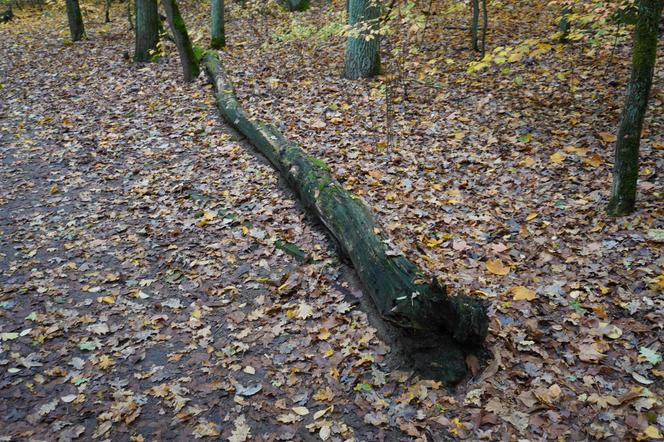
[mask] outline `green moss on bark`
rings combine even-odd
[[[612,193],[606,212],[611,216],[622,216],[632,213],[635,207],[639,166],[639,156],[640,138],[652,83],[656,58],[658,28],[661,15],[664,4],[664,0],[639,0],[639,11],[634,38],[631,78],[627,90],[622,118],[619,126],[615,150]]]

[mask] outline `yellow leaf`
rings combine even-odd
[[[537,297],[535,292],[523,286],[516,286],[511,289],[511,291],[513,294],[513,300],[518,301],[522,300],[531,301]]]
[[[565,160],[566,159],[565,155],[560,152],[553,153],[550,157],[551,162],[556,163],[554,164],[559,164]]]
[[[605,142],[608,143],[612,143],[616,141],[617,139],[616,135],[613,134],[608,132],[601,132],[597,135]]]
[[[115,298],[112,296],[105,296],[101,297],[98,297],[97,300],[98,302],[103,303],[110,304],[114,304],[115,302]]]
[[[603,161],[601,156],[597,154],[593,154],[592,156],[584,160],[584,163],[593,167],[597,167],[601,166]]]
[[[652,425],[649,425],[645,430],[643,434],[647,438],[652,439],[662,439],[662,434],[659,430],[659,429]],[[645,438],[641,439],[641,440],[645,439]]]
[[[245,226],[243,224],[242,229],[242,234],[246,236],[249,232],[249,229]]]
[[[486,261],[486,267],[488,271],[494,274],[502,276],[507,275],[511,270],[509,266],[505,266],[500,259],[492,260],[490,259]]]
[[[622,330],[613,324],[606,335],[606,336],[611,339],[618,339],[621,335],[622,337]]]
[[[328,340],[331,336],[331,335],[330,331],[326,328],[321,328],[317,337],[318,337],[318,339],[323,341]]]
[[[104,370],[109,368],[113,366],[114,364],[112,358],[107,355],[102,355],[99,359],[98,366],[102,369]]]
[[[440,239],[430,238],[432,239],[427,239],[425,243],[426,243],[427,247],[432,248],[436,247],[437,246],[443,242],[443,241],[444,240]]]
[[[538,213],[534,212],[533,212],[529,214],[526,219],[528,221],[530,221],[538,217]]]
[[[309,414],[309,410],[305,407],[301,406],[297,406],[292,408],[293,412],[301,416],[304,416]]]
[[[53,194],[57,193],[59,189],[58,188],[57,184],[53,184],[50,189],[50,193]]]
[[[567,146],[562,149],[567,153],[570,153],[579,155],[580,156],[585,156],[588,150],[588,148],[584,148],[573,146]]]
[[[537,163],[536,162],[532,157],[527,157],[518,164],[526,167],[530,167]]]
[[[334,406],[331,406],[320,410],[316,412],[315,413],[313,417],[315,421],[316,420],[319,419],[325,415],[328,411],[332,411],[334,408]]]

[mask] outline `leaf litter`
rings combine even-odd
[[[122,437],[144,440],[190,435],[197,438],[367,440],[539,438],[662,439],[661,364],[662,289],[661,206],[657,204],[657,172],[661,167],[661,98],[655,98],[644,140],[641,210],[633,217],[613,221],[602,214],[609,181],[610,150],[621,97],[600,75],[605,58],[589,59],[581,46],[570,45],[564,57],[510,73],[465,77],[464,59],[465,35],[442,31],[449,44],[428,43],[447,87],[440,91],[405,94],[394,117],[398,143],[386,143],[385,101],[380,82],[339,80],[344,41],[336,36],[325,42],[299,40],[264,46],[244,16],[228,23],[230,48],[222,55],[249,110],[275,123],[312,154],[324,160],[343,184],[366,200],[394,240],[392,246],[457,289],[494,301],[487,366],[468,360],[475,377],[455,390],[386,365],[387,346],[343,292],[353,290],[322,232],[312,227],[269,167],[247,151],[218,121],[208,87],[182,85],[174,52],[157,64],[134,67],[120,56],[131,44],[125,23],[89,24],[87,42],[64,45],[64,16],[18,16],[22,26],[0,26],[3,43],[0,136],[2,151],[0,340],[0,413],[3,417],[2,436],[34,438],[56,435],[62,440]],[[500,42],[510,20],[509,14],[496,17],[495,42]],[[315,10],[300,16],[314,24],[337,16]],[[548,84],[562,72],[567,85],[553,90]],[[204,29],[203,15],[190,15],[192,29]],[[613,60],[623,85],[627,65]],[[444,29],[447,19],[439,15],[430,25]],[[284,16],[268,17],[276,29],[284,24]],[[289,253],[277,244],[294,244],[298,253]],[[537,22],[527,15],[521,33]]]

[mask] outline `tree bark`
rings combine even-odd
[[[488,28],[488,15],[487,0],[482,0],[482,12],[483,20],[481,40],[481,55],[483,59],[486,51],[486,36]]]
[[[110,14],[111,0],[106,0],[105,3],[104,23],[110,23]]]
[[[635,31],[632,58],[632,69],[630,81],[628,85],[622,118],[619,126],[615,149],[612,194],[607,210],[609,216],[622,216],[632,213],[635,207],[639,166],[639,156],[640,138],[652,83],[656,58],[658,27],[664,4],[664,0],[640,0],[638,17]]]
[[[290,11],[303,11],[307,10],[310,6],[310,0],[284,0],[283,3],[286,8]]]
[[[368,78],[377,75],[380,70],[380,39],[376,32],[378,27],[381,11],[380,2],[376,0],[349,0],[348,5],[348,15],[349,25],[354,29],[350,32],[359,32],[358,36],[352,35],[348,37],[345,55],[345,69],[344,76],[348,79]]]
[[[154,51],[156,51],[159,40],[159,28],[160,24],[157,0],[136,0],[136,17],[134,62],[147,62],[153,60]]]
[[[211,0],[211,42],[210,47],[214,49],[220,49],[225,47],[224,9],[224,0]]]
[[[566,42],[569,34],[570,28],[570,22],[569,17],[573,10],[568,6],[564,5],[561,11],[561,15],[559,25],[559,36],[560,34],[559,41],[562,42]]]
[[[392,247],[388,246],[389,241],[381,232],[368,209],[359,198],[346,191],[332,176],[326,164],[306,154],[301,148],[285,139],[275,127],[250,119],[237,101],[233,87],[216,55],[208,53],[201,60],[214,87],[217,106],[224,119],[247,138],[251,143],[274,167],[297,193],[305,207],[320,220],[355,268],[365,290],[370,296],[383,319],[404,329],[449,337],[461,345],[473,346],[481,343],[486,337],[488,326],[485,302],[464,295],[450,296],[437,280],[428,281],[424,273]]]
[[[473,51],[479,51],[478,38],[479,21],[480,9],[479,4],[479,0],[471,0],[472,11],[471,30],[471,43]]]
[[[200,72],[199,66],[195,56],[191,42],[187,32],[186,25],[180,13],[178,5],[176,0],[161,0],[164,7],[180,58],[183,71],[183,75],[186,82],[193,82],[198,76]]]
[[[9,21],[13,19],[14,15],[13,13],[12,4],[11,3],[6,6],[6,10],[4,12],[0,13],[0,23],[4,23]]]
[[[66,9],[67,13],[70,32],[71,40],[74,41],[78,41],[85,38],[85,33],[83,21],[81,12],[78,0],[66,0]]]

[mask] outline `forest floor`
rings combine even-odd
[[[616,221],[603,214],[610,186],[611,136],[617,123],[628,68],[626,44],[619,45],[613,56],[573,43],[551,51],[544,59],[469,75],[465,71],[472,58],[464,31],[446,31],[461,19],[442,14],[432,17],[416,53],[403,66],[403,79],[350,82],[342,79],[343,39],[320,29],[341,21],[338,7],[295,15],[258,16],[231,6],[227,28],[229,48],[220,53],[247,108],[330,165],[336,177],[367,202],[403,252],[456,291],[491,299],[490,360],[455,390],[422,378],[389,358],[389,348],[359,306],[362,295],[319,228],[312,224],[269,168],[218,121],[210,87],[203,80],[184,86],[172,45],[159,63],[136,66],[122,57],[134,45],[124,19],[101,25],[99,10],[86,10],[87,41],[70,44],[63,14],[17,11],[18,19],[0,26],[0,183],[4,192],[0,197],[0,440],[184,440],[221,437],[232,440],[376,440],[661,439],[664,426],[661,353],[664,306],[662,174],[664,160],[662,70],[658,71],[644,141],[638,212]],[[489,38],[492,46],[514,40],[513,30],[532,37],[551,24],[548,14],[525,16],[513,12],[495,16]],[[184,4],[194,39],[205,34],[204,9]],[[311,258],[303,263],[274,246],[279,239],[296,245]]]

